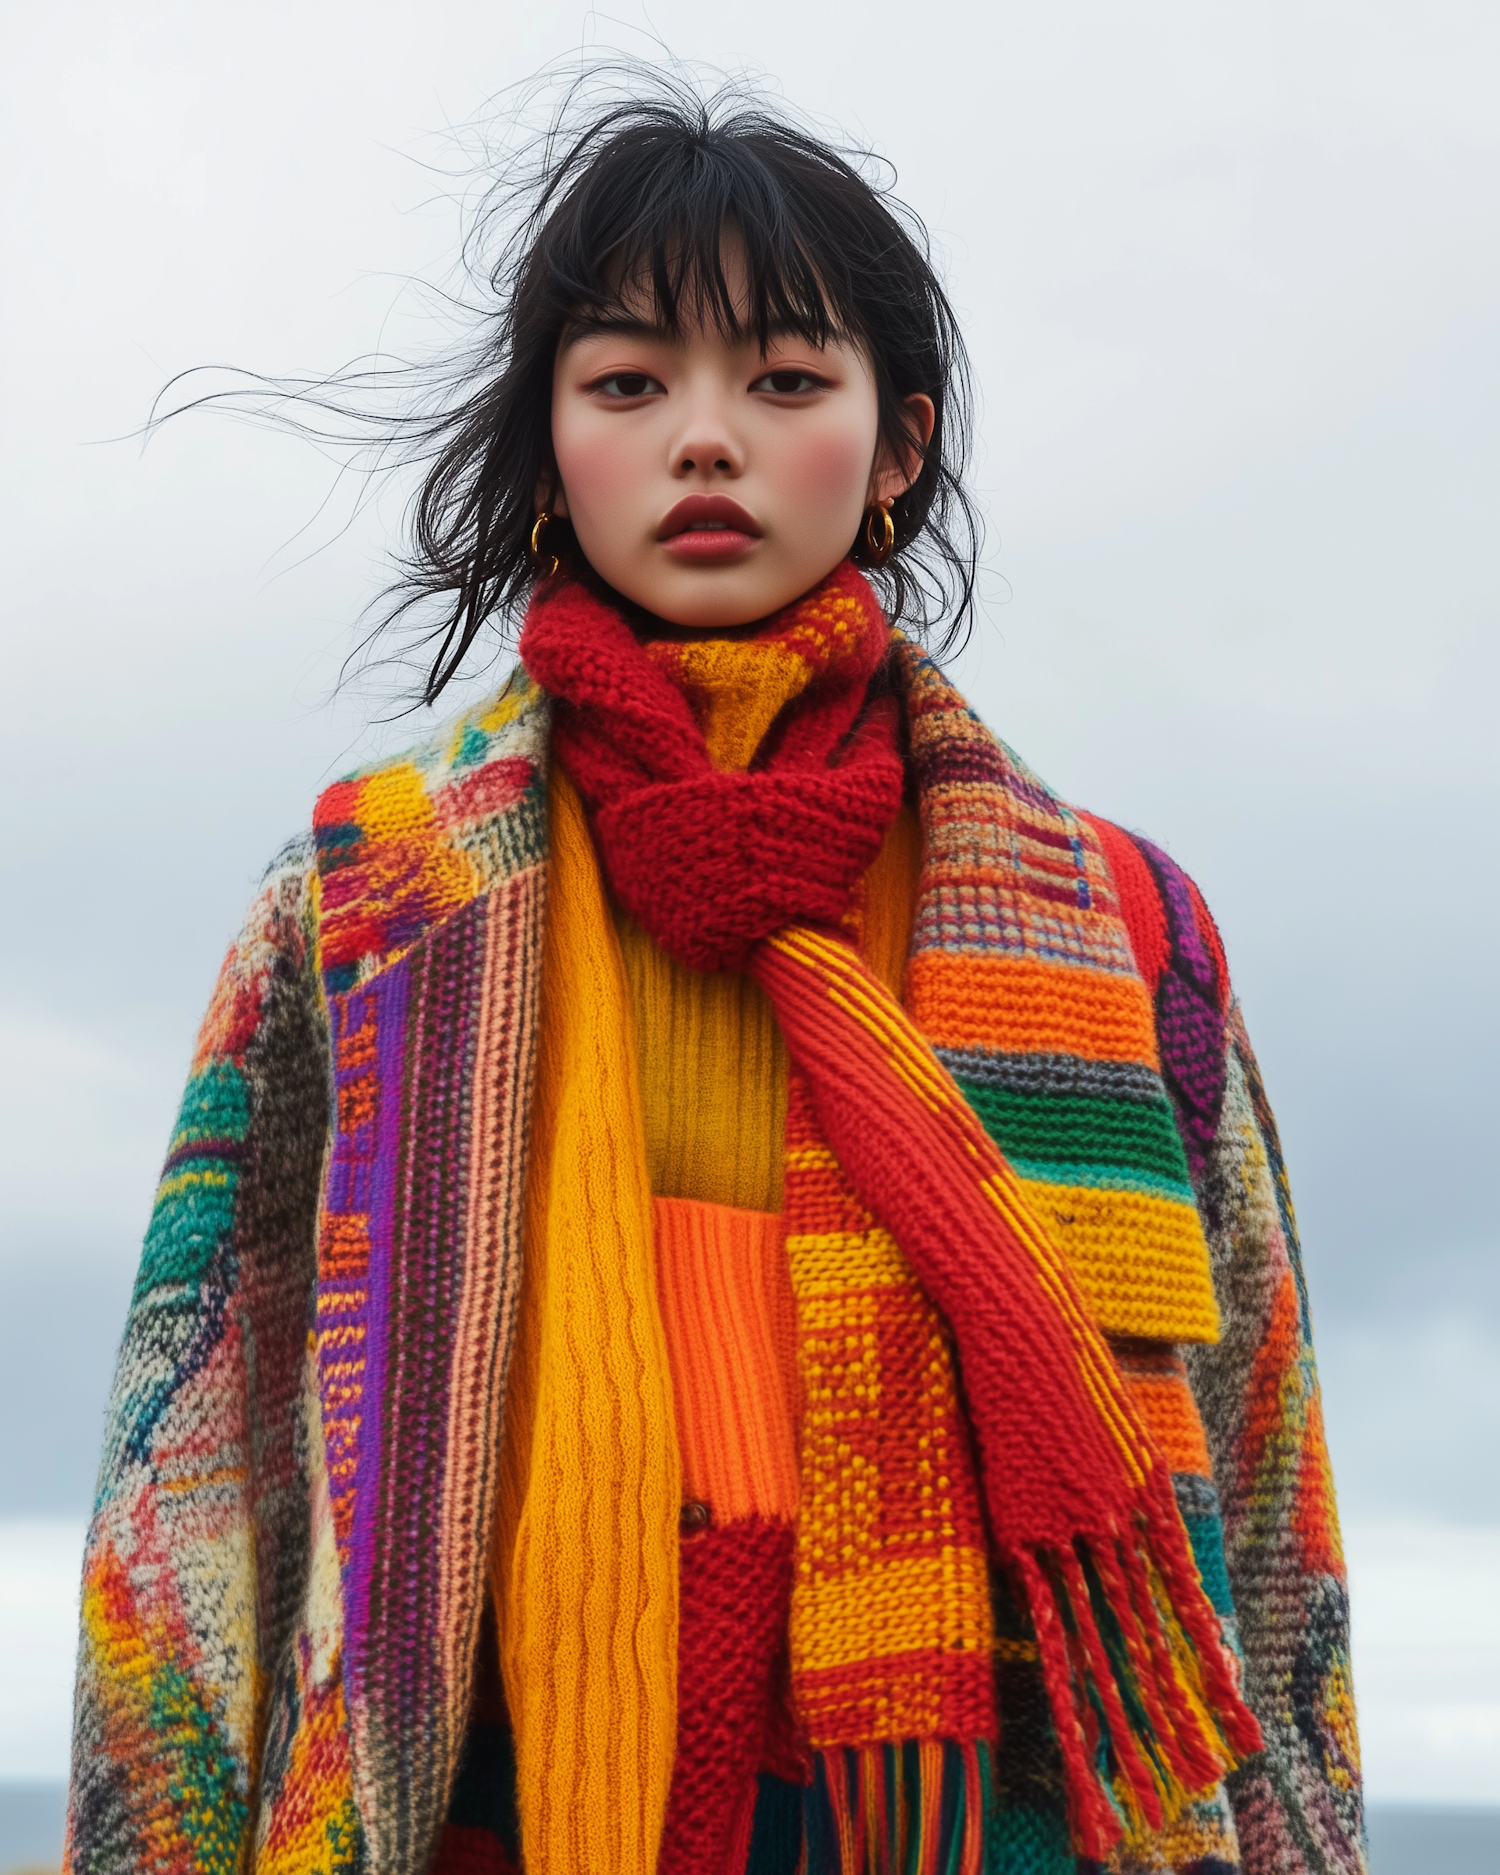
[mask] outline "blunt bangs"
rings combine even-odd
[[[847,247],[827,225],[760,146],[785,159],[794,152],[776,146],[775,126],[762,125],[730,142],[687,146],[664,125],[634,128],[617,137],[608,164],[581,176],[553,241],[544,240],[537,257],[551,271],[553,293],[569,302],[563,328],[649,308],[653,321],[675,335],[686,327],[712,326],[732,341],[750,337],[764,350],[773,333],[790,332],[819,347],[838,337],[866,342],[849,275]],[[737,279],[732,283],[725,265],[726,247],[735,250]]]

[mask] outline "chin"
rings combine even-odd
[[[737,605],[727,603],[694,605],[664,603],[647,608],[668,623],[684,628],[707,631],[732,629],[753,623],[779,609],[775,603],[768,606],[755,602],[748,602]]]
[[[768,617],[802,595],[824,575],[819,574],[803,582],[795,578],[769,579],[762,573],[747,578],[748,568],[730,566],[695,568],[684,578],[643,581],[626,595],[656,616],[679,628],[709,631],[734,629]]]

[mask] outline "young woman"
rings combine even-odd
[[[448,605],[434,696],[488,621],[524,609],[519,665],[499,693],[407,755],[332,785],[266,879],[206,1016],[127,1321],[86,1566],[68,1867],[107,1870],[583,1875],[1363,1868],[1344,1579],[1292,1213],[1274,1127],[1210,917],[1191,882],[1155,845],[1064,804],[977,720],[919,645],[939,599],[960,626],[972,591],[962,343],[914,228],[832,151],[763,113],[665,98],[606,113],[554,163],[513,257],[486,373],[447,425],[418,509],[410,587]]]

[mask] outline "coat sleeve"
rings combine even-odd
[[[1247,1699],[1261,1724],[1267,1748],[1233,1775],[1230,1785],[1245,1869],[1255,1875],[1302,1868],[1361,1875],[1366,1867],[1358,1743],[1351,1675],[1347,1581],[1324,1428],[1307,1293],[1290,1193],[1277,1132],[1238,1005],[1228,1010],[1222,1102],[1200,1187],[1221,1316],[1220,1342],[1188,1352],[1188,1365],[1208,1437],[1224,1516],[1226,1556],[1244,1655]]]
[[[133,1871],[233,1875],[247,1862],[267,1691],[294,1621],[307,1564],[309,1508],[299,1403],[315,1276],[318,1191],[329,1121],[326,1031],[309,933],[309,870],[300,846],[273,866],[223,967],[200,1035],[146,1238],[119,1353],[85,1558],[65,1867],[82,1875]]]
[[[1347,1582],[1323,1424],[1307,1294],[1290,1193],[1276,1128],[1230,981],[1218,931],[1195,885],[1167,855],[1148,841],[1089,815],[1103,845],[1138,965],[1154,1000],[1162,1073],[1178,1123],[1210,1250],[1222,1330],[1217,1343],[1184,1350],[1213,1465],[1248,1703],[1260,1724],[1266,1748],[1232,1774],[1228,1784],[1246,1875],[1366,1875],[1363,1808],[1350,1663]]]

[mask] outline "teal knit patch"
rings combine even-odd
[[[1078,1189],[1133,1192],[1190,1206],[1194,1198],[1188,1186],[1123,1169],[1057,1161],[1033,1160],[1007,1153],[1008,1162],[1019,1178]]]
[[[205,1141],[243,1141],[248,1134],[250,1119],[248,1088],[243,1072],[230,1061],[214,1060],[188,1081],[172,1140],[172,1150],[174,1154],[186,1146]]]
[[[469,722],[464,725],[457,753],[452,765],[455,770],[465,769],[482,763],[488,754],[491,738],[477,723]]]
[[[1185,1522],[1203,1589],[1215,1611],[1222,1617],[1236,1612],[1224,1551],[1222,1521],[1218,1514],[1185,1515]]]
[[[195,1284],[204,1280],[216,1254],[233,1229],[239,1176],[237,1167],[209,1158],[165,1180],[147,1232],[134,1292],[137,1299],[166,1284]]]
[[[1002,1805],[988,1819],[983,1863],[984,1875],[1073,1875],[1076,1867],[1065,1815],[1021,1805]]]
[[[238,1153],[250,1130],[250,1100],[245,1074],[231,1062],[217,1059],[189,1080],[146,1237],[134,1292],[137,1300],[163,1284],[193,1284],[201,1281],[232,1230],[239,1179]]]

